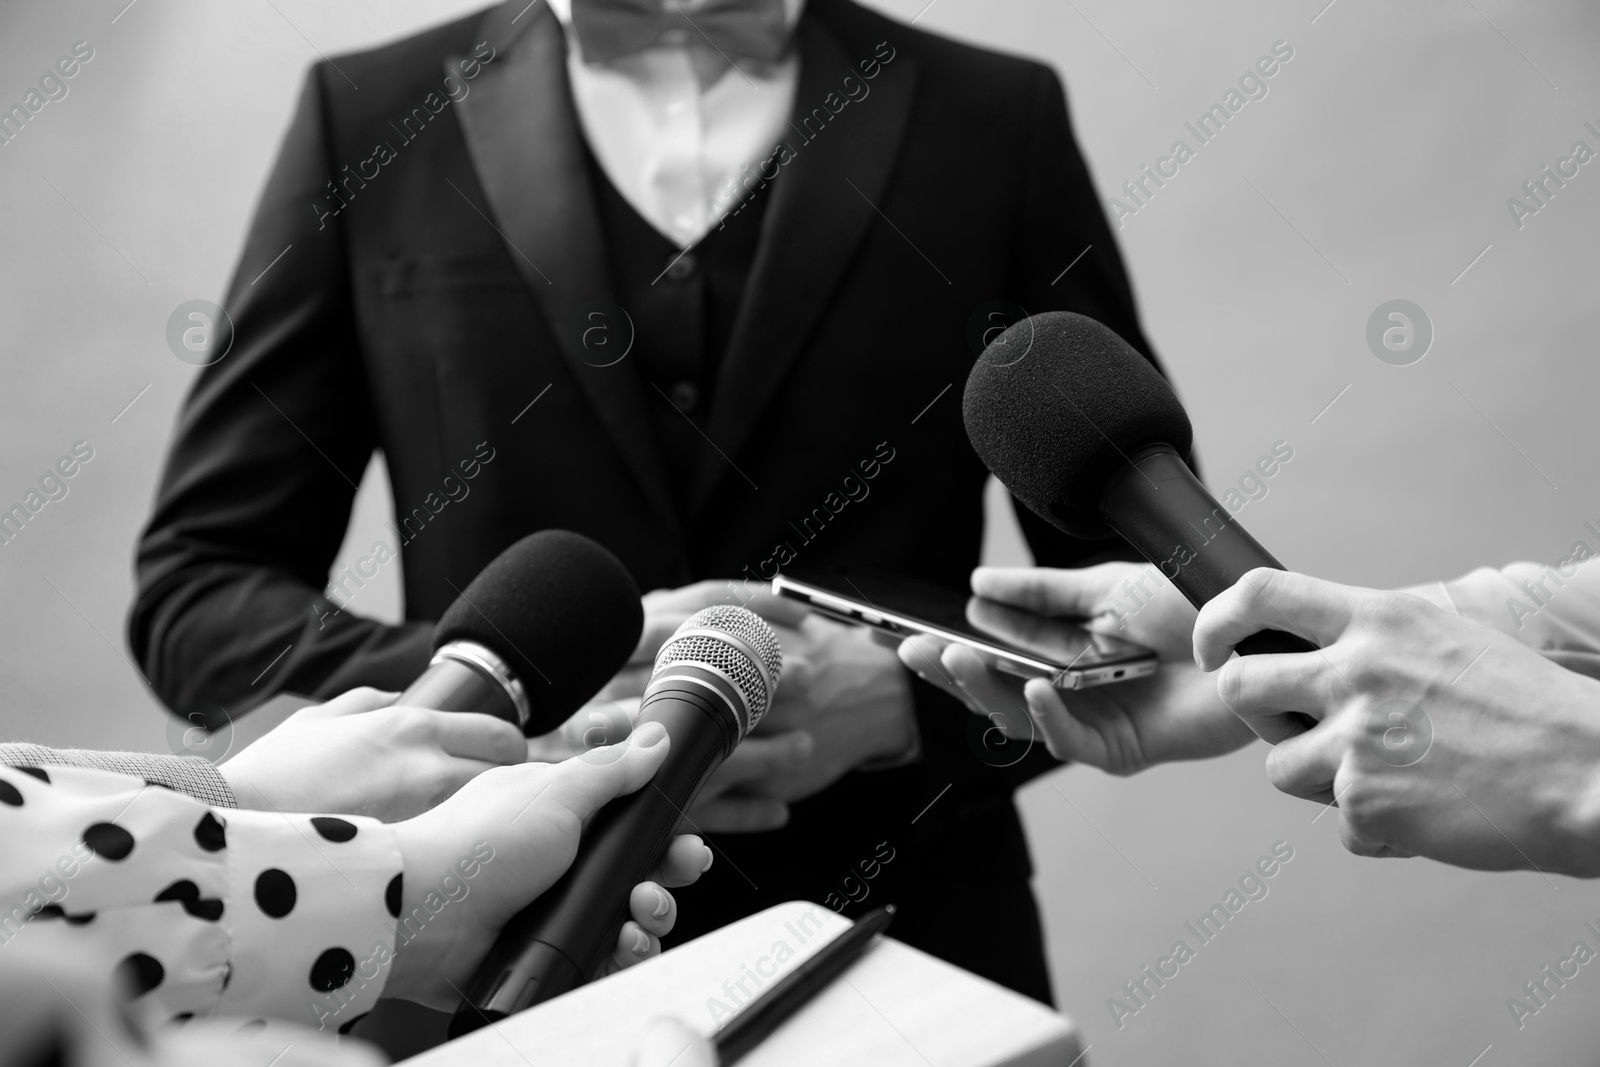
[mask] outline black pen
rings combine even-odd
[[[888,927],[896,912],[892,903],[868,913],[761,995],[717,1033],[714,1039],[721,1067],[733,1064],[754,1048],[800,1008],[856,961],[875,937]]]

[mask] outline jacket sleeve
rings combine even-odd
[[[1076,144],[1060,79],[1048,67],[1038,66],[1035,75],[1027,127],[1030,139],[1015,248],[1013,284],[1017,302],[1028,314],[1065,309],[1092,317],[1112,328],[1160,369],[1139,322],[1131,286],[1084,160]],[[1037,566],[1081,567],[1110,560],[1137,560],[1136,552],[1118,537],[1089,542],[1062,533],[1020,503],[1013,504]],[[977,756],[965,764],[967,774],[986,776],[996,787],[1011,790],[1060,765],[1037,743],[1022,757],[1016,756],[1017,742],[1006,743],[979,721],[977,728],[967,723],[968,749]]]
[[[1065,309],[1088,316],[1110,327],[1165,374],[1140,324],[1131,284],[1083,156],[1077,148],[1061,80],[1050,68],[1039,66],[1036,75],[1029,123],[1032,139],[1022,212],[1022,227],[1016,239],[1015,283],[1019,304],[1031,314]],[[1089,542],[1069,537],[1019,504],[1018,518],[1039,566],[1079,567],[1109,560],[1138,558],[1130,546],[1118,539]]]
[[[220,359],[202,369],[181,411],[150,520],[139,544],[136,561],[137,591],[129,622],[129,644],[158,695],[177,713],[213,727],[280,691],[322,698],[361,684],[400,689],[427,665],[429,628],[420,622],[391,627],[343,610],[322,595],[344,534],[357,488],[377,441],[367,382],[358,349],[341,225],[316,211],[333,171],[326,145],[325,70],[313,67],[251,226],[225,306],[232,323],[231,345]]]
[[[394,829],[374,819],[229,810],[224,816],[191,797],[128,776],[80,767],[0,769],[0,833],[8,843],[0,862],[0,946],[16,942],[69,958],[103,960],[145,1012],[163,1020],[187,1014],[261,1016],[316,1026],[343,1025],[372,1008],[387,978],[395,947],[402,864]]]

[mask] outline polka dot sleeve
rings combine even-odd
[[[392,828],[372,819],[229,810],[223,815],[193,798],[124,775],[77,767],[0,769],[0,946],[19,939],[46,951],[114,960],[119,976],[145,1012],[160,1020],[212,1013],[278,1019],[342,1031],[373,1006],[387,977],[394,949],[402,861]]]

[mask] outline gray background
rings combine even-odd
[[[1600,513],[1600,472],[1593,458],[1600,163],[1590,165],[1519,232],[1504,203],[1532,176],[1600,121],[1600,14],[1580,2],[1244,0],[894,0],[880,6],[936,31],[1049,60],[1066,76],[1080,139],[1105,196],[1157,157],[1275,41],[1288,40],[1296,58],[1120,232],[1150,332],[1192,412],[1209,482],[1223,488],[1280,439],[1296,454],[1242,519],[1293,568],[1372,586],[1451,576],[1481,562],[1560,558]],[[89,39],[98,54],[0,157],[0,502],[10,505],[77,439],[88,439],[97,456],[12,544],[0,548],[0,691],[5,737],[166,751],[167,722],[123,655],[121,628],[131,589],[130,557],[176,408],[193,374],[164,345],[166,317],[184,300],[218,297],[308,61],[379,41],[478,5],[447,0],[135,0],[0,4],[0,102],[13,102],[76,40]],[[1598,1059],[1600,963],[1590,965],[1519,1033],[1505,1003],[1541,966],[1566,956],[1600,914],[1600,893],[1572,879],[1462,873],[1430,863],[1360,860],[1342,852],[1333,817],[1271,791],[1255,747],[1221,762],[1158,769],[1126,782],[1083,768],[1052,774],[1023,792],[1061,1006],[1081,1020],[1096,1063],[1376,1064],[1577,1064]],[[1296,856],[1222,935],[1119,1032],[1105,1004],[1277,840],[1291,842]],[[1395,297],[1419,303],[1437,329],[1431,353],[1409,368],[1380,363],[1363,340],[1369,313]],[[353,544],[368,544],[389,506],[380,468],[365,483]],[[991,527],[990,558],[1018,559],[1015,531],[1000,512]],[[394,586],[362,592],[365,611],[396,617]]]

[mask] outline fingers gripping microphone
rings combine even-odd
[[[1256,567],[1284,568],[1206,489],[1183,460],[1193,441],[1189,418],[1171,388],[1155,367],[1115,332],[1095,320],[1069,312],[1051,312],[1014,323],[988,347],[970,372],[963,400],[964,421],[971,443],[990,470],[1031,510],[1070,535],[1088,539],[1121,534],[1198,608]],[[1265,629],[1239,643],[1240,654],[1311,651],[1316,647],[1296,635]]]
[[[671,746],[667,758],[649,783],[634,793],[611,801],[589,822],[572,866],[549,890],[510,921],[478,971],[452,1021],[449,1035],[458,1036],[576,988],[597,976],[608,958],[627,915],[632,887],[650,876],[671,842],[674,830],[707,778],[769,709],[781,674],[781,652],[775,633],[759,616],[739,606],[713,606],[691,616],[662,647],[642,700],[638,724],[654,721],[665,725]]]
[[[434,638],[435,653],[428,669],[399,697],[397,704],[451,711],[480,712],[506,719],[533,736],[554,729],[623,667],[636,647],[644,623],[639,592],[626,568],[604,547],[571,531],[551,530],[528,535],[505,550],[471,581],[437,623]]]

